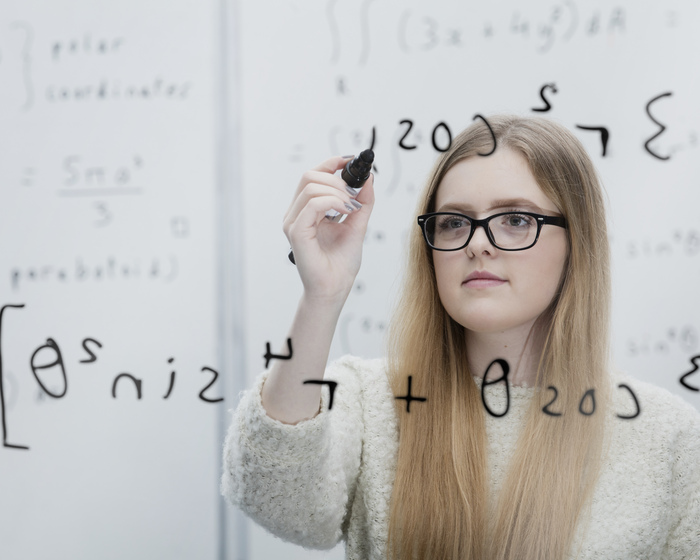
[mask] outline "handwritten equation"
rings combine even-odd
[[[86,199],[91,201],[89,216],[94,227],[102,228],[118,221],[119,215],[114,203],[107,199],[119,198],[138,197],[147,193],[144,176],[146,165],[143,157],[138,154],[128,157],[112,157],[110,162],[104,161],[97,161],[82,155],[73,154],[62,157],[60,167],[47,171],[31,164],[19,167],[15,172],[15,185],[24,193],[48,192],[48,185],[57,185],[52,192],[58,197],[65,200]],[[187,238],[190,232],[189,217],[179,215],[170,217],[171,233],[174,238]]]
[[[657,354],[667,354],[672,351],[683,352],[692,352],[698,349],[700,345],[700,334],[695,326],[691,325],[684,325],[680,327],[669,327],[660,332],[658,331],[654,334],[647,332],[641,334],[627,339],[626,348],[627,355],[631,357],[639,357]]]
[[[63,285],[83,283],[100,284],[106,284],[118,281],[134,282],[144,280],[170,283],[176,280],[179,274],[179,260],[175,255],[171,254],[166,256],[156,256],[144,259],[137,257],[126,259],[109,256],[99,261],[78,257],[70,264],[66,263],[46,263],[24,266],[11,266],[9,270],[10,284],[13,291],[18,291],[31,286]]]
[[[455,25],[455,21],[448,21],[427,13],[414,14],[411,10],[404,10],[399,17],[397,34],[399,46],[404,53],[436,51],[443,49],[465,49],[471,46],[467,39],[479,38],[486,44],[507,37],[518,40],[523,44],[534,46],[536,52],[542,54],[549,52],[557,44],[565,43],[580,36],[590,40],[625,35],[627,26],[627,12],[622,6],[613,6],[606,10],[581,10],[574,1],[564,1],[551,7],[546,15],[536,15],[516,10],[510,13],[509,20],[502,16],[482,20],[480,27]]]
[[[508,40],[519,47],[532,47],[537,54],[546,54],[558,46],[577,40],[605,42],[608,46],[612,40],[625,39],[630,21],[636,21],[620,3],[603,9],[572,0],[557,2],[544,10],[530,11],[526,9],[500,10],[492,15],[477,15],[466,9],[457,14],[453,13],[437,14],[433,11],[419,11],[406,8],[397,12],[391,21],[378,21],[372,17],[372,0],[357,2],[355,12],[338,14],[338,0],[328,0],[325,12],[327,35],[329,42],[329,62],[336,65],[344,58],[352,57],[360,67],[367,64],[373,52],[373,34],[379,32],[393,36],[400,51],[406,55],[417,53],[433,53],[437,55],[456,50],[485,49],[495,42]],[[678,12],[667,9],[665,20],[655,24],[672,29],[678,22]],[[343,35],[343,29],[348,27],[350,20],[357,31],[350,42],[349,35]]]
[[[624,243],[625,249],[624,255],[627,259],[636,260],[648,258],[681,256],[694,257],[700,254],[700,229],[689,228],[687,229],[678,229],[671,231],[656,231],[657,235],[653,238],[649,237],[628,241]]]
[[[11,84],[15,94],[12,99],[13,108],[25,113],[35,107],[38,98],[50,104],[82,103],[91,102],[101,103],[120,101],[186,101],[191,99],[194,83],[191,79],[168,77],[153,69],[151,78],[126,78],[117,70],[122,59],[136,59],[141,55],[136,51],[137,47],[121,34],[98,36],[89,32],[76,36],[61,38],[37,37],[33,25],[27,21],[16,21],[0,31],[0,86],[7,90]],[[55,83],[45,83],[47,73],[54,77],[61,68],[65,68],[64,77],[57,79]],[[87,73],[95,73],[94,77],[82,77]],[[82,68],[84,72],[76,73],[76,68]],[[3,73],[3,66],[9,69]]]
[[[482,375],[481,395],[483,406],[489,415],[499,418],[504,416],[508,413],[510,406],[510,383],[508,377],[511,368],[506,360],[498,358],[491,362]],[[485,391],[486,387],[503,382],[505,394],[505,406],[503,411],[495,411],[487,402]],[[694,392],[700,392],[700,388],[692,384],[700,380],[700,373],[697,379],[688,379],[700,370],[700,354],[690,358],[692,368],[679,377],[679,382],[684,388]],[[623,420],[630,420],[638,417],[642,410],[639,400],[631,387],[624,383],[619,383],[616,388],[628,394],[634,406],[634,412],[630,414],[624,414],[616,413],[616,417]],[[596,409],[595,389],[588,389],[581,397],[578,408],[578,413],[587,416],[594,414]],[[266,342],[266,351],[263,356],[266,370],[271,360],[292,360],[294,354],[291,338],[287,338],[287,354],[276,354],[272,353],[270,342]],[[410,414],[410,406],[413,401],[423,403],[427,402],[427,398],[422,396],[415,396],[412,391],[412,377],[410,374],[407,378],[407,394],[393,397],[397,400],[406,400],[406,412]],[[559,417],[564,415],[565,411],[551,408],[558,399],[559,391],[555,386],[548,386],[547,390],[553,392],[553,397],[542,409],[543,413],[553,417]],[[334,394],[339,384],[335,381],[324,379],[306,379],[302,384],[317,384],[330,386],[330,398],[329,411],[332,407]],[[487,379],[488,372],[495,366],[501,367],[501,376],[495,379]]]
[[[67,395],[69,384],[68,370],[60,347],[56,340],[49,337],[46,342],[35,349],[29,360],[29,366],[33,376],[42,394],[54,399],[62,399]],[[0,309],[0,408],[2,424],[3,447],[17,449],[28,450],[29,446],[10,442],[7,415],[7,402],[5,392],[5,382],[3,366],[2,343],[3,322],[5,311],[9,309],[22,310],[26,304],[5,304]],[[123,398],[131,387],[136,400],[142,400],[145,390],[143,379],[129,372],[119,372],[114,378],[111,387],[112,399]],[[211,391],[219,376],[216,370],[207,366],[202,366],[200,372],[208,375],[197,397],[200,401],[212,404],[222,402],[224,397],[211,396]],[[80,344],[85,356],[77,363],[82,364],[96,364],[99,359],[99,351],[104,345],[94,337],[84,337]],[[171,368],[165,391],[159,400],[169,400],[175,388],[177,372],[173,367],[175,357],[169,357],[167,361]],[[16,401],[16,394],[11,397]]]
[[[427,148],[436,155],[451,149],[455,127],[444,120],[433,123],[421,123],[412,118],[401,118],[393,130],[388,130],[376,124],[366,128],[347,128],[337,125],[330,128],[328,142],[331,153],[342,153],[349,150],[357,150],[368,145],[375,151],[390,138],[390,158],[392,175],[385,183],[382,193],[390,197],[398,193],[400,186],[406,189],[406,194],[414,195],[417,191],[415,183],[402,178],[402,162],[399,154]],[[647,136],[639,138],[638,150],[657,161],[668,162],[680,151],[699,148],[698,131],[689,129],[684,132],[675,131],[674,138],[682,140],[671,143],[666,142],[666,133],[670,126],[657,117],[657,104],[673,104],[673,92],[667,91],[653,96],[640,109],[640,118],[646,119],[648,126]],[[598,122],[577,122],[573,124],[574,131],[580,131],[579,135],[593,135],[600,143],[600,158],[610,158],[611,146],[615,144],[615,131],[605,124]],[[542,85],[538,92],[533,92],[533,101],[529,110],[536,114],[546,114],[556,107],[556,95],[561,91],[555,82],[549,82]],[[289,157],[291,161],[300,161],[303,144],[295,144]],[[477,113],[472,120],[481,119],[490,129],[489,120]],[[698,243],[694,236],[684,243],[691,245]],[[374,166],[375,173],[382,173]]]

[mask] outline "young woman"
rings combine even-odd
[[[328,548],[345,539],[348,559],[681,559],[700,558],[700,414],[687,403],[663,390],[611,371],[609,363],[609,251],[602,193],[593,165],[578,140],[563,127],[544,119],[497,116],[467,128],[438,161],[419,200],[403,291],[390,326],[387,359],[367,360],[347,356],[326,367],[333,332],[360,265],[363,239],[375,197],[371,179],[355,200],[336,173],[348,160],[332,158],[303,176],[283,223],[305,288],[289,334],[295,351],[292,360],[274,360],[238,405],[225,445],[222,490],[231,502],[279,537],[313,548]],[[303,380],[324,377],[337,383],[331,410],[328,392]],[[349,215],[343,223],[329,223],[323,216],[331,208]]]

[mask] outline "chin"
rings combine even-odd
[[[468,317],[456,317],[452,316],[454,320],[466,329],[473,332],[484,333],[492,333],[503,332],[517,325],[512,325],[512,321],[507,321],[502,318],[496,317],[492,314],[481,317],[472,314]]]

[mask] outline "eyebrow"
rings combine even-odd
[[[528,199],[522,198],[510,198],[506,199],[498,199],[493,201],[490,207],[485,209],[484,212],[489,212],[493,210],[512,207],[517,208],[522,208],[531,209],[537,212],[542,213],[552,211],[546,211]],[[473,211],[473,207],[469,204],[456,202],[448,202],[436,210],[439,212],[453,210],[466,212]]]

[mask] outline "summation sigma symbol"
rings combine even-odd
[[[693,367],[691,370],[682,375],[680,379],[680,383],[685,387],[690,390],[695,392],[699,392],[700,390],[699,388],[690,385],[684,380],[688,377],[696,372],[700,369],[700,365],[698,362],[700,359],[700,354],[693,356],[690,360]]]
[[[30,359],[30,368],[35,379],[43,393],[54,399],[60,399],[66,396],[68,389],[68,375],[60,347],[53,338],[48,338],[46,343],[36,348]],[[24,308],[25,304],[8,304],[0,307],[0,408],[2,424],[3,447],[28,450],[29,446],[8,443],[8,432],[4,388],[2,349],[2,337],[3,315],[7,308],[20,309]],[[142,387],[143,381],[130,373],[122,372],[115,376],[111,389],[112,398],[117,399],[117,385],[121,386],[124,380],[131,381],[136,391],[137,401],[142,399]],[[89,337],[82,339],[82,347],[88,356],[78,362],[82,364],[89,364],[98,362],[97,349],[102,348],[102,344],[94,338]],[[204,365],[200,372],[209,372],[213,376],[207,385],[202,388],[198,395],[199,399],[207,403],[217,403],[223,401],[223,397],[215,398],[204,395],[214,384],[218,378],[218,371]],[[57,368],[60,375],[61,386],[57,389],[42,380],[42,371]],[[169,385],[166,392],[162,397],[163,401],[169,399],[174,389],[176,372],[173,368],[170,374]],[[47,350],[52,351],[54,358],[53,362],[39,363],[39,354]],[[173,364],[174,358],[170,357],[168,363]]]
[[[650,147],[650,143],[662,134],[666,130],[666,126],[657,120],[651,113],[651,105],[663,98],[672,96],[672,92],[666,92],[652,98],[646,103],[645,110],[647,115],[651,121],[659,127],[659,130],[645,141],[643,147],[650,155],[660,160],[669,160],[671,156],[660,155]],[[607,153],[607,147],[610,136],[608,128],[604,126],[592,126],[575,124],[576,128],[588,131],[595,131],[599,132],[602,146],[602,156],[605,157]],[[530,109],[534,112],[549,112],[552,108],[550,101],[545,95],[545,91],[549,90],[554,94],[558,93],[555,83],[548,83],[543,85],[540,91],[540,96],[545,106]]]
[[[657,159],[665,161],[669,160],[671,156],[658,154],[650,144],[663,133],[667,127],[655,118],[651,112],[652,105],[664,98],[672,96],[672,92],[666,92],[652,98],[645,106],[646,113],[649,118],[659,129],[644,142],[643,147],[649,155]],[[439,152],[446,152],[451,148],[452,140],[452,130],[446,122],[442,121],[433,126],[431,137],[432,147]],[[412,134],[415,123],[410,119],[404,119],[399,122],[399,126],[406,126],[405,130],[398,140],[398,145],[401,149],[410,151],[418,148],[418,143],[421,139],[418,132]],[[608,156],[608,146],[611,135],[609,130],[606,126],[598,125],[575,124],[576,128],[586,131],[598,132],[600,136],[603,157]],[[551,101],[546,94],[548,90],[552,93],[558,93],[555,83],[546,83],[540,90],[540,97],[544,105],[540,107],[534,107],[530,110],[537,113],[546,113],[553,109]],[[476,114],[473,120],[479,118],[483,120],[493,135],[491,128],[487,120],[482,115]],[[696,133],[690,135],[692,144],[697,143]],[[496,149],[494,137],[494,148],[488,153],[480,153],[479,155],[490,155]]]

